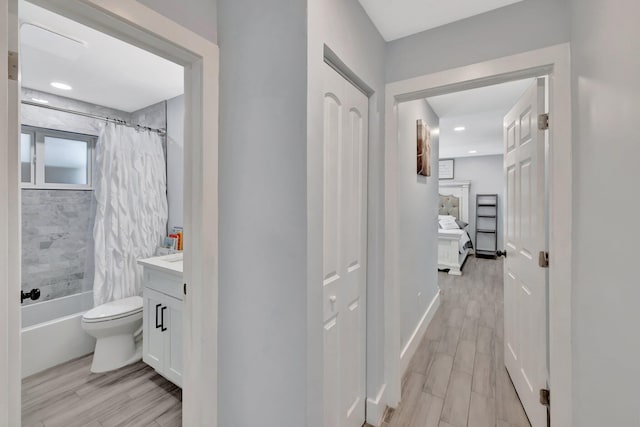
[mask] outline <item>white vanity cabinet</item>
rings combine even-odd
[[[144,266],[143,281],[143,298],[144,302],[143,311],[143,361],[152,367],[160,374],[178,386],[182,386],[182,341],[183,330],[182,326],[183,308],[182,263],[165,261],[164,258],[173,259],[169,256],[152,258],[138,261]]]

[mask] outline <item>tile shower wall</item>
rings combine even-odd
[[[162,101],[131,113],[131,122],[153,128],[167,129],[166,101]]]
[[[92,234],[95,215],[92,191],[22,189],[22,288],[25,292],[38,287],[41,291],[40,302],[91,290],[93,285],[93,243]],[[23,99],[42,98],[49,100],[49,105],[115,118],[151,126],[164,127],[166,122],[164,103],[157,104],[133,113],[129,113],[25,88],[22,93]],[[23,124],[33,126],[98,136],[104,121],[22,104],[21,119]],[[24,305],[31,304],[32,300],[25,300]]]
[[[26,292],[33,288],[39,288],[41,292],[40,302],[78,293],[91,289],[93,281],[93,268],[86,268],[88,264],[92,265],[91,250],[93,246],[92,231],[96,211],[92,207],[93,191],[51,190],[24,189],[22,193],[22,289]],[[32,302],[25,299],[25,305]]]

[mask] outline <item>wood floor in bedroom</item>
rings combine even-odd
[[[504,366],[503,320],[503,260],[478,259],[470,257],[465,265],[462,276],[451,276],[442,272],[438,273],[439,285],[443,292],[440,306],[407,370],[402,386],[402,401],[396,411],[387,414],[385,427],[531,427]]]
[[[149,366],[141,362],[104,374],[94,374],[90,372],[92,354],[50,369],[25,379],[22,385],[22,427],[110,427],[123,426],[173,427],[181,425],[182,409],[182,390],[159,375]]]

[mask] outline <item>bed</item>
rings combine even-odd
[[[462,269],[467,258],[472,248],[470,237],[467,231],[468,226],[463,229],[458,228],[448,229],[438,228],[438,270],[448,270],[449,275],[462,275]],[[439,199],[439,220],[443,219],[454,218],[465,223],[469,223],[469,182],[440,182],[439,187],[440,198]]]

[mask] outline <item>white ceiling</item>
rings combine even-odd
[[[176,64],[27,2],[22,2],[20,6],[21,32],[21,76],[22,86],[128,112],[132,112],[183,93],[183,68]],[[73,86],[71,92],[50,87],[52,81],[62,82]]]
[[[369,16],[386,41],[390,41],[476,15],[521,1],[521,0],[410,0],[359,0]]]
[[[451,158],[503,154],[503,118],[532,83],[534,79],[527,79],[427,98],[428,102],[440,118],[439,154],[441,158]],[[461,132],[455,132],[454,127],[464,126],[465,130]],[[473,149],[477,153],[470,153]]]

